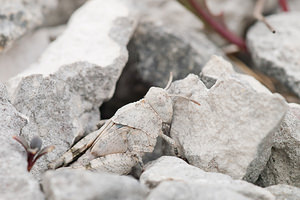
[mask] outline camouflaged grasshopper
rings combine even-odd
[[[176,153],[177,147],[174,140],[165,134],[169,129],[171,124],[173,113],[173,104],[172,97],[179,97],[187,99],[199,105],[199,103],[182,96],[168,94],[167,89],[170,85],[172,79],[170,78],[168,85],[165,89],[155,87],[151,87],[143,99],[133,103],[128,104],[119,109],[112,118],[107,121],[99,130],[91,133],[85,137],[76,144],[59,159],[49,165],[52,169],[68,165],[81,155],[82,155],[75,163],[72,167],[77,168],[84,168],[97,171],[107,171],[122,174],[128,174],[134,166],[138,163],[142,165],[142,161],[141,157],[148,152],[153,152],[157,139],[160,136],[173,147]]]

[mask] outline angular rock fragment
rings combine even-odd
[[[275,78],[292,90],[296,94],[300,96],[300,57],[299,53],[300,47],[299,33],[300,33],[299,21],[300,13],[294,12],[278,14],[267,17],[268,22],[274,27],[276,27],[277,34],[271,34],[264,24],[260,22],[256,23],[253,27],[251,27],[247,34],[247,41],[250,52],[257,69],[270,76]]]
[[[138,76],[144,81],[153,85],[163,87],[166,85],[170,73],[172,70],[175,79],[183,78],[189,73],[194,73],[198,74],[211,55],[215,54],[219,55],[223,55],[222,51],[208,39],[204,34],[200,32],[203,28],[203,24],[191,13],[176,1],[172,0],[168,1],[164,0],[146,1],[139,1],[139,5],[138,9],[141,14],[141,19],[132,39],[129,45],[130,57],[130,63],[137,72]]]
[[[27,68],[38,59],[41,54],[47,47],[51,41],[55,40],[56,37],[63,31],[65,26],[59,26],[57,27],[45,28],[39,29],[33,32],[31,32],[25,35],[20,39],[14,43],[13,47],[4,52],[0,54],[0,81],[4,82],[8,80]]]
[[[129,1],[117,0],[108,1],[92,0],[76,11],[70,20],[65,32],[51,44],[41,57],[38,62],[34,64],[28,69],[15,77],[8,82],[11,99],[17,110],[24,114],[30,118],[29,124],[23,130],[23,134],[26,138],[30,138],[34,135],[39,135],[43,140],[45,145],[52,145],[56,146],[55,150],[38,161],[32,171],[36,176],[47,168],[47,163],[57,158],[68,149],[75,140],[94,128],[99,119],[99,107],[103,102],[111,97],[114,91],[116,82],[127,60],[128,56],[126,45],[135,27],[135,16],[131,10]],[[114,8],[113,12],[107,8]]]
[[[6,49],[10,48],[13,42],[22,36],[27,32],[42,24],[44,19],[44,15],[50,10],[55,7],[56,1],[31,0],[30,0],[1,0],[0,15],[1,15],[0,22],[0,52]]]
[[[300,106],[297,104],[289,104],[289,108],[287,113],[284,118],[280,126],[277,130],[274,137],[274,141],[272,147],[272,152],[269,160],[265,168],[261,174],[257,184],[263,186],[268,186],[278,184],[287,184],[295,186],[300,187]]]
[[[22,152],[23,148],[17,142],[12,139],[12,136],[18,135],[28,120],[12,106],[8,100],[7,93],[6,89],[4,85],[0,83],[0,153],[0,199],[11,200],[19,199],[28,200],[40,200],[45,198],[40,189],[38,182],[27,171],[27,164],[26,155]]]
[[[188,164],[179,158],[164,156],[153,162],[145,168],[145,172],[141,175],[140,179],[142,183],[153,189],[152,190],[147,198],[148,200],[157,199],[180,199],[192,199],[190,200],[203,199],[217,200],[220,199],[229,200],[233,199],[238,200],[254,200],[258,199],[271,200],[275,200],[274,196],[268,191],[244,181],[237,180],[233,180],[228,176],[223,174],[206,172]]]
[[[294,187],[289,185],[279,184],[280,185],[275,185],[265,188],[269,191],[276,197],[276,200],[299,200],[300,198],[300,189],[298,187]]]
[[[191,99],[199,102],[201,106],[181,98],[176,99],[174,105],[174,114],[170,133],[172,138],[176,140],[180,147],[181,154],[187,159],[189,163],[198,167],[206,171],[219,172],[227,174],[236,179],[244,179],[251,182],[255,182],[263,169],[270,155],[274,132],[279,125],[286,111],[286,104],[282,97],[278,95],[274,95],[267,92],[259,92],[249,82],[242,79],[236,75],[229,75],[220,77],[214,85],[208,90],[196,75],[190,75],[182,80],[173,83],[168,91],[172,94],[183,95]]]
[[[200,72],[200,77],[202,81],[206,86],[207,88],[211,88],[216,82],[219,78],[225,77],[228,76],[232,76],[236,77],[242,81],[244,81],[251,85],[251,87],[257,91],[258,92],[262,92],[266,93],[271,94],[271,92],[257,80],[253,77],[248,75],[238,73],[234,70],[232,65],[221,57],[213,55],[209,61],[203,68],[201,74]]]
[[[131,177],[121,176],[113,174],[103,173],[95,173],[87,171],[76,170],[66,169],[61,169],[56,171],[50,171],[46,172],[42,183],[47,199],[52,200],[62,200],[66,199],[79,200],[98,199],[125,200],[141,200],[146,198],[147,192],[147,188],[142,185],[136,180]]]

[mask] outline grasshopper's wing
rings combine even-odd
[[[106,130],[111,128],[109,127],[112,127],[114,123],[110,120],[106,122],[100,129],[89,134],[78,142],[69,150],[65,153],[59,158],[48,165],[49,168],[51,169],[55,169],[61,166],[65,166],[72,162],[73,161],[85,151],[92,146],[92,145],[95,141],[102,133],[108,131]]]
[[[114,123],[119,124],[125,125],[133,128],[141,130],[146,133],[149,137],[157,138],[161,130],[162,126],[162,121],[158,115],[148,103],[146,103],[144,99],[134,103],[129,104],[119,109],[116,113],[111,119]]]

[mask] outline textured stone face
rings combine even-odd
[[[300,57],[299,53],[300,47],[300,39],[299,41],[300,27],[298,21],[300,14],[296,12],[288,12],[290,13],[278,14],[267,17],[268,22],[274,27],[276,27],[277,34],[271,34],[269,30],[261,23],[257,23],[252,27],[250,29],[247,34],[247,40],[248,46],[255,64],[258,69],[268,75],[274,77],[280,81],[280,82],[288,87],[300,97],[300,86],[299,82],[300,72]]]
[[[153,188],[147,199],[187,199],[209,199],[213,200],[224,199],[228,200],[232,199],[243,200],[254,200],[258,199],[271,200],[275,200],[274,196],[270,192],[244,181],[237,180],[233,180],[228,176],[223,174],[206,172],[196,167],[189,165],[184,161],[175,157],[164,156],[154,161],[147,166],[140,178],[142,184],[146,184],[148,187]]]
[[[127,60],[127,54],[126,45],[135,27],[135,18],[131,13],[129,1],[121,1],[117,0],[109,1],[94,0],[89,2],[79,9],[72,17],[64,33],[48,47],[37,63],[33,64],[30,68],[8,81],[9,91],[13,104],[16,106],[17,110],[29,117],[30,121],[24,129],[23,133],[26,138],[30,138],[35,135],[39,135],[43,140],[45,145],[56,145],[55,150],[37,162],[36,166],[32,170],[36,176],[46,169],[48,161],[52,161],[68,149],[75,139],[94,129],[96,124],[100,117],[99,108],[103,101],[109,99],[112,95],[114,91],[116,82]],[[115,12],[110,12],[108,8],[114,8]]]
[[[252,84],[236,75],[221,76],[213,86],[208,90],[196,75],[190,75],[186,78],[182,80],[174,82],[171,86],[169,92],[173,94],[183,95],[199,102],[201,106],[178,97],[174,104],[174,112],[171,130],[171,137],[176,140],[181,147],[181,152],[191,164],[207,171],[219,172],[227,174],[237,179],[245,179],[251,182],[255,182],[267,161],[270,154],[274,131],[279,125],[286,111],[286,105],[283,99],[279,95],[275,95],[265,92],[260,92],[252,86]]]
[[[44,199],[42,192],[40,190],[38,182],[27,172],[27,165],[26,156],[23,150],[22,146],[12,139],[12,136],[18,135],[27,122],[26,118],[13,107],[8,100],[7,93],[6,89],[4,85],[0,83],[0,153],[1,151],[0,158],[0,194],[1,192],[0,198],[8,200],[18,199],[31,200],[37,200]]]
[[[129,51],[133,56],[130,57],[130,61],[133,66],[128,66],[135,68],[143,81],[153,85],[163,87],[166,85],[170,72],[173,72],[174,80],[183,78],[189,73],[193,73],[198,74],[211,55],[215,54],[219,55],[223,55],[222,51],[208,39],[204,34],[200,32],[203,28],[202,24],[196,17],[177,2],[172,0],[171,1],[158,0],[154,1],[139,1],[140,6],[139,9],[141,13],[141,19],[132,39],[129,45]]]
[[[278,184],[286,184],[293,185],[299,188],[300,184],[300,121],[300,106],[297,104],[289,104],[289,108],[287,113],[284,118],[280,126],[277,130],[274,137],[274,141],[272,147],[272,153],[265,168],[261,174],[257,184],[264,186],[268,186]]]
[[[280,185],[276,185],[265,188],[272,193],[276,198],[276,200],[296,200],[300,199],[300,189],[298,187],[294,187],[289,185],[279,184]]]
[[[33,32],[28,33],[14,43],[12,47],[6,51],[0,54],[0,81],[5,82],[27,68],[33,63],[36,62],[39,57],[42,53],[47,47],[51,41],[55,39],[64,29],[65,26],[60,26],[56,27],[46,28],[39,29]]]
[[[31,0],[30,0],[1,0],[0,17],[0,52],[6,49],[10,48],[13,42],[25,34],[25,33],[42,24],[44,19],[44,15],[51,9],[55,7],[56,1]]]
[[[85,171],[80,170],[64,169],[54,171],[48,171],[45,175],[42,183],[47,199],[52,200],[62,200],[66,199],[81,200],[95,199],[130,200],[141,200],[146,198],[147,192],[147,188],[143,186],[136,180],[131,177],[121,176],[112,174],[102,173],[96,173]]]
[[[52,0],[48,1],[42,0],[1,0],[0,17],[0,53],[7,50],[20,38],[27,33],[29,33],[36,28],[42,26],[52,26],[61,24],[66,23],[68,19],[74,11],[83,4],[87,0]]]

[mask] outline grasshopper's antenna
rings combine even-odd
[[[172,83],[173,79],[173,74],[171,71],[170,74],[168,82],[165,88],[164,87],[165,90],[169,89]]]
[[[176,97],[185,99],[190,101],[200,106],[201,106],[201,104],[195,100],[189,98],[181,95],[171,94],[168,95],[171,97]]]

